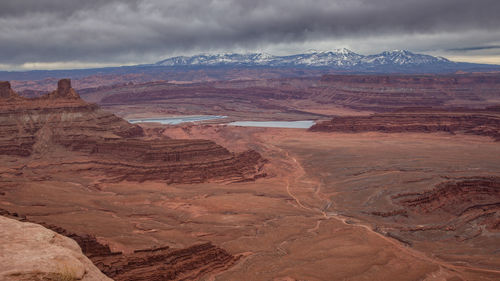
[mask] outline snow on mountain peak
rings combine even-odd
[[[333,52],[339,54],[346,55],[355,54],[354,52],[346,48],[339,48],[341,49],[336,49],[331,52]]]
[[[183,56],[169,58],[156,63],[156,65],[167,66],[201,66],[205,65],[218,66],[226,65],[257,66],[276,66],[274,67],[287,66],[316,67],[332,67],[342,69],[357,67],[394,66],[417,65],[434,65],[439,63],[443,64],[452,63],[445,58],[413,53],[407,50],[398,50],[386,51],[376,54],[367,56],[358,54],[346,48],[342,48],[329,51],[308,50],[307,52],[299,54],[284,56],[276,56],[265,53],[252,53],[244,54],[232,53],[210,54],[203,54],[189,57]]]

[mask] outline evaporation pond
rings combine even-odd
[[[236,126],[259,127],[285,128],[300,128],[307,129],[314,125],[315,121],[308,120],[306,121],[238,121],[230,123],[227,125]]]

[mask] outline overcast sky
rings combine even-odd
[[[264,52],[280,55],[303,52],[310,49],[327,50],[346,47],[360,54],[370,54],[393,49],[407,49],[411,51],[444,56],[453,60],[500,64],[500,0],[274,0],[113,0],[0,0],[0,70],[92,67],[156,62],[167,57],[179,55],[190,55],[202,52]]]

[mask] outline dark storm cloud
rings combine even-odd
[[[76,11],[83,9],[98,9],[103,6],[112,2],[116,3],[121,2],[128,2],[130,5],[139,2],[134,0],[129,1],[109,0],[2,0],[0,12],[0,16],[15,16],[32,13],[51,13],[61,15],[70,15]]]
[[[406,39],[398,44],[412,50],[413,43],[421,49],[438,47],[445,49],[460,47],[447,45],[447,40],[464,44],[492,44],[500,24],[500,0],[321,0],[313,1],[297,0],[293,1],[283,0],[270,1],[258,0],[185,0],[181,1],[159,0],[132,0],[124,1],[100,0],[0,0],[0,64],[21,64],[27,62],[61,62],[68,61],[91,62],[124,62],[152,59],[182,52],[241,49],[265,49],[276,44],[300,44],[317,40],[338,40],[349,38],[354,42],[361,41],[366,37],[403,36],[418,34],[438,35],[443,34],[442,38],[434,36],[434,42],[413,42]],[[467,32],[482,34],[466,39]]]

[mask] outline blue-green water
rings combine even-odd
[[[307,129],[314,125],[315,121],[312,121],[308,120],[306,121],[238,121],[230,123],[227,125],[236,126],[259,127],[263,127],[284,128],[300,128]]]

